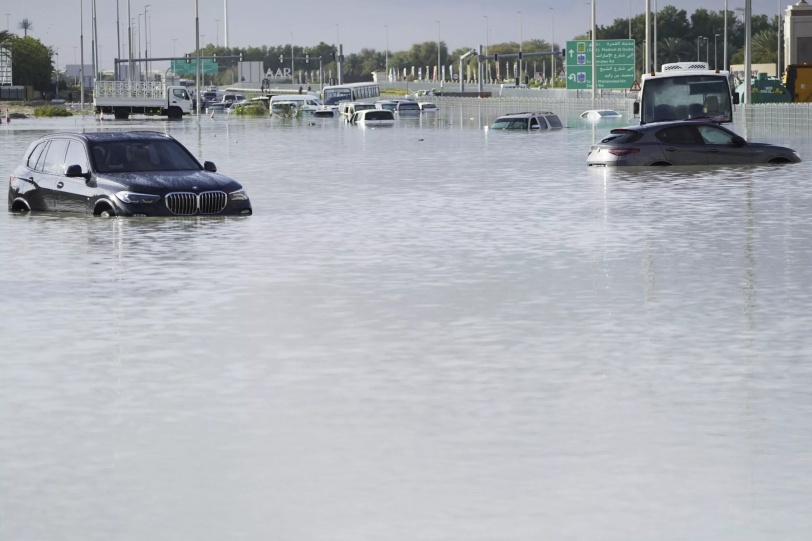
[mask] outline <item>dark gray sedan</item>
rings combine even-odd
[[[610,135],[591,147],[587,162],[589,166],[652,166],[685,165],[749,164],[772,164],[795,163],[802,161],[796,151],[789,148],[769,144],[747,142],[739,135],[713,122],[689,120],[645,124],[611,130]]]

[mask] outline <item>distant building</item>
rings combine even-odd
[[[82,77],[81,71],[82,65],[76,64],[69,64],[65,66],[65,75],[68,81],[78,85],[81,75]],[[84,65],[84,87],[87,89],[92,89],[94,85],[93,68],[92,64],[88,65]]]
[[[785,65],[798,64],[812,64],[812,6],[805,0],[801,0],[786,8],[784,20],[784,50]]]

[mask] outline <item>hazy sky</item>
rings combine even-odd
[[[366,48],[395,51],[407,49],[414,43],[442,39],[451,50],[494,43],[537,38],[551,40],[554,25],[556,43],[560,44],[589,29],[590,4],[585,0],[440,0],[437,4],[400,0],[354,0],[343,2],[321,0],[281,2],[265,0],[228,0],[228,45],[237,47],[289,44],[309,46],[320,42],[333,43],[340,39],[346,54]],[[7,29],[22,34],[17,28],[20,19],[27,18],[34,23],[30,34],[58,51],[60,65],[79,62],[80,26],[80,5],[84,5],[84,46],[86,63],[90,63],[91,21],[91,0],[0,0],[0,18],[5,14]],[[150,56],[179,56],[194,49],[195,33],[195,0],[150,0],[129,0],[130,12],[136,28],[146,4],[148,26],[141,17],[141,52],[148,36]],[[102,68],[111,70],[117,47],[116,22],[116,0],[97,0],[97,21]],[[226,43],[224,0],[199,0],[201,43]],[[646,0],[596,0],[598,25],[607,25],[617,18],[628,18],[630,6],[633,14],[643,13]],[[724,0],[658,0],[658,7],[672,5],[691,13],[700,6],[715,11],[724,10]],[[752,0],[753,14],[772,14],[792,3],[785,0]],[[126,28],[128,1],[119,0],[122,56],[126,58]],[[744,6],[744,0],[727,0],[730,11]],[[134,32],[133,42],[137,47],[138,35]]]

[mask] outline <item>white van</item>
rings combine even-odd
[[[289,109],[291,104],[296,106],[297,109],[307,113],[312,113],[319,109],[323,108],[323,102],[317,96],[306,94],[280,94],[271,97],[269,105],[271,114],[285,112]],[[286,107],[280,107],[280,104],[284,104]]]

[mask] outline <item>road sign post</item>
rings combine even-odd
[[[596,57],[597,89],[627,89],[635,82],[635,40],[623,39],[617,40],[596,40]],[[567,41],[566,52],[566,81],[568,90],[592,89],[592,42],[587,40],[577,41]]]

